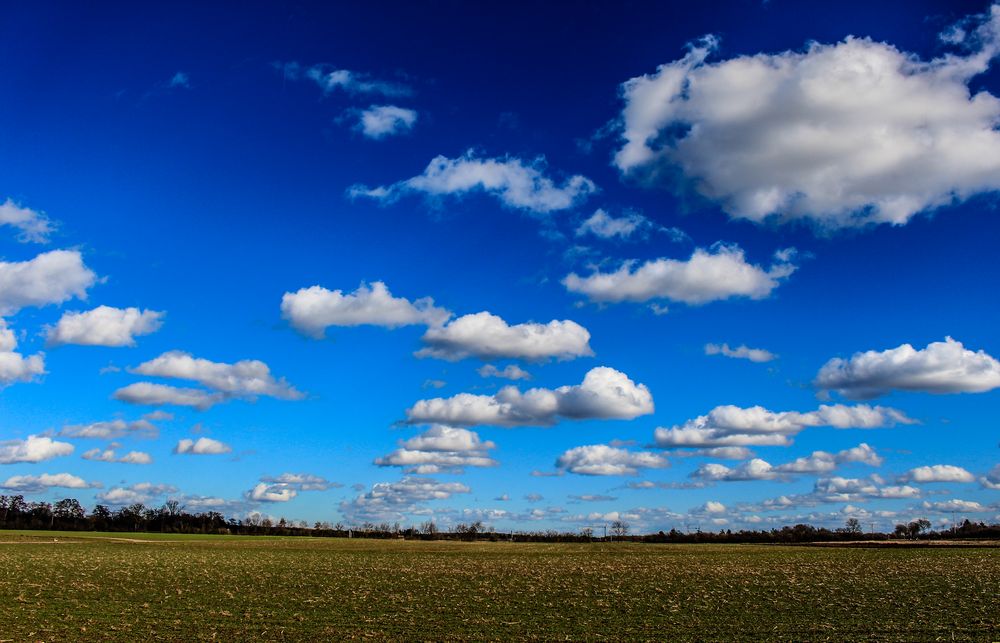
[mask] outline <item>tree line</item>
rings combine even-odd
[[[659,543],[787,543],[858,541],[975,539],[1000,539],[1000,524],[975,523],[968,520],[945,529],[933,530],[930,522],[924,519],[896,525],[893,532],[864,532],[858,519],[848,519],[843,528],[831,529],[804,524],[764,530],[679,531],[675,529],[649,534],[633,534],[628,523],[621,520],[611,522],[597,534],[592,526],[571,532],[552,530],[499,532],[480,521],[458,524],[447,529],[440,528],[432,520],[410,526],[386,522],[353,524],[317,522],[310,526],[304,521],[274,520],[255,513],[241,519],[225,516],[218,511],[190,512],[176,500],[170,500],[159,507],[148,507],[140,503],[113,508],[98,503],[89,513],[77,499],[65,498],[54,503],[26,501],[22,495],[0,495],[0,529],[131,532],[156,532],[163,533],[417,539],[428,540],[477,540],[529,542],[587,542],[620,541]]]

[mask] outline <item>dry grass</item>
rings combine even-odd
[[[20,535],[0,532],[0,541],[25,543],[19,546],[0,545],[0,639],[24,640],[157,639],[212,639],[329,640],[349,638],[409,639],[680,640],[1000,640],[1000,549],[860,549],[753,546],[576,545],[485,543],[439,543],[312,539],[114,536],[110,538],[68,534]]]

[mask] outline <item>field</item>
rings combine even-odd
[[[1000,548],[869,549],[753,546],[602,544],[585,545],[431,542],[30,532],[0,532],[0,640],[215,639],[221,640],[454,639],[562,640],[629,639],[668,640],[1000,640]]]

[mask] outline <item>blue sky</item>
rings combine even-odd
[[[191,509],[346,523],[484,520],[500,529],[576,529],[622,517],[637,530],[764,527],[799,522],[838,526],[850,516],[884,529],[913,518],[998,520],[1000,457],[995,417],[1000,379],[995,251],[1000,180],[1000,6],[981,3],[771,3],[735,2],[709,9],[648,3],[626,5],[309,4],[226,7],[35,4],[5,10],[0,132],[0,493],[113,505],[178,498]]]

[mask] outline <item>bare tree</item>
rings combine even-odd
[[[180,514],[183,508],[178,500],[174,499],[168,499],[163,506],[163,510],[165,514],[172,517]]]
[[[623,537],[628,535],[630,529],[630,525],[626,522],[622,520],[616,520],[611,523],[611,532],[613,536],[619,537]]]

